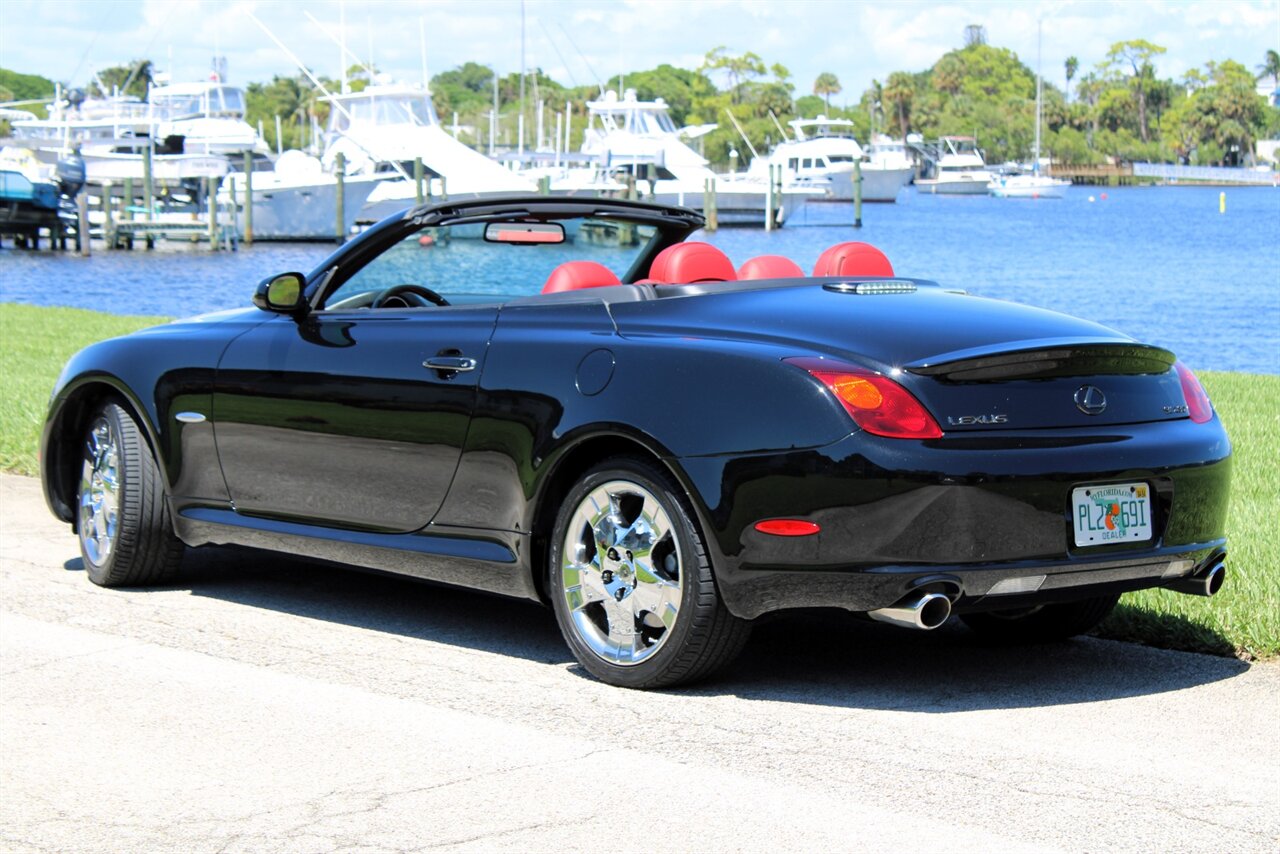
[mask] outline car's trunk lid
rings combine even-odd
[[[860,293],[840,280],[828,279],[809,285],[739,289],[731,285],[696,286],[705,295],[616,305],[615,319],[622,334],[726,338],[767,345],[793,356],[818,354],[855,361],[893,375],[923,402],[946,432],[1109,425],[1186,417],[1185,403],[1169,351],[1145,345],[1099,324],[1042,309],[954,292],[917,280],[879,281]]]

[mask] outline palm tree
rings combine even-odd
[[[1066,86],[1065,93],[1067,102],[1070,98],[1070,92],[1071,82],[1077,73],[1079,66],[1079,61],[1077,57],[1073,56],[1068,56],[1064,63],[1065,68]]]
[[[1265,61],[1257,67],[1259,73],[1256,79],[1260,80],[1268,76],[1280,82],[1280,53],[1273,49],[1268,49],[1265,54]]]
[[[813,93],[824,98],[827,113],[830,114],[830,104],[829,99],[831,95],[839,94],[842,89],[837,77],[834,73],[824,71],[818,75],[815,81],[813,89]]]
[[[907,136],[910,125],[911,106],[914,98],[914,87],[911,75],[900,71],[890,74],[883,91],[883,99],[894,106],[903,140]]]

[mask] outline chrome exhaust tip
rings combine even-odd
[[[951,601],[947,596],[939,593],[914,593],[892,606],[867,612],[870,618],[877,621],[923,630],[933,630],[945,623],[951,612]]]
[[[1225,581],[1225,563],[1218,563],[1203,573],[1174,580],[1166,585],[1170,589],[1187,594],[1211,597],[1219,592]]]

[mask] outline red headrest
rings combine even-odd
[[[894,272],[891,263],[881,251],[869,244],[858,242],[844,242],[831,247],[822,253],[816,263],[813,276],[893,276]]]
[[[590,261],[572,261],[561,264],[553,270],[543,288],[541,293],[553,293],[621,284],[618,276],[606,267],[598,263]]]
[[[803,277],[804,273],[801,267],[789,258],[777,255],[762,255],[748,260],[738,269],[738,279],[747,280]]]
[[[737,275],[728,257],[716,247],[700,242],[686,242],[665,248],[652,262],[648,277],[659,282],[671,284],[689,284],[705,282],[735,281]]]

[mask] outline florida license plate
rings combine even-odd
[[[1140,542],[1152,539],[1153,535],[1150,488],[1145,482],[1114,485],[1076,487],[1072,492],[1075,545],[1079,547],[1124,542]]]

